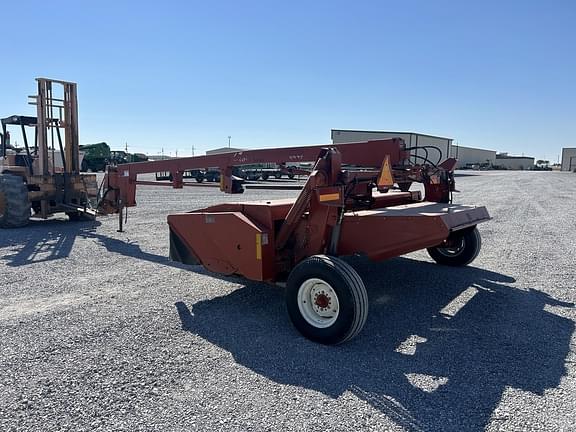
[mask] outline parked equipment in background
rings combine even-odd
[[[284,164],[280,165],[272,163],[268,163],[264,164],[259,164],[243,165],[238,168],[238,172],[234,175],[250,181],[256,181],[261,180],[266,181],[273,178],[278,180],[285,176],[289,179],[294,179],[296,173],[301,174],[300,170],[293,167],[286,167]],[[306,175],[310,173],[307,171]]]
[[[32,211],[36,217],[46,218],[55,213],[64,212],[72,219],[95,216],[95,212],[91,207],[91,202],[96,201],[97,193],[96,175],[80,175],[80,165],[78,133],[78,115],[76,83],[41,78],[37,78],[38,94],[32,97],[30,104],[37,106],[37,116],[33,117],[16,115],[2,119],[2,130],[0,148],[0,228],[20,227],[28,224]],[[13,145],[8,127],[18,126],[21,131],[24,148],[18,149]],[[27,127],[33,129],[34,144],[28,142]]]
[[[143,162],[148,160],[148,158],[145,154],[141,153],[128,153],[122,150],[113,150],[110,152],[109,163],[118,165],[121,164],[137,162]]]
[[[79,146],[80,150],[85,153],[81,163],[81,172],[93,172],[104,171],[106,166],[109,162],[111,153],[110,148],[107,143],[101,141],[101,143],[82,145]]]
[[[475,225],[490,219],[486,208],[452,204],[455,159],[448,159],[438,166],[423,155],[421,165],[411,161],[413,148],[407,148],[401,139],[393,139],[340,145],[270,149],[124,165],[119,169],[109,168],[103,183],[105,192],[99,208],[106,213],[119,212],[122,221],[122,207],[135,205],[136,184],[154,184],[137,180],[138,173],[170,171],[175,189],[183,187],[182,172],[209,165],[218,167],[222,174],[221,189],[229,193],[242,193],[242,185],[233,174],[233,167],[240,164],[316,160],[314,167],[298,197],[294,199],[223,204],[168,217],[171,259],[188,264],[200,264],[212,271],[228,275],[236,274],[252,280],[287,284],[286,299],[289,315],[295,327],[307,338],[325,344],[336,344],[349,340],[361,331],[368,313],[368,299],[362,278],[341,256],[364,255],[374,260],[382,260],[422,249],[428,249],[430,256],[440,264],[455,266],[467,265],[475,259],[481,248],[480,235]],[[411,182],[422,182],[425,192],[424,201],[419,191],[410,191]],[[355,168],[343,168],[343,162]]]
[[[266,181],[272,178],[276,179],[280,179],[284,176],[291,180],[298,176],[308,176],[311,170],[293,166],[287,167],[282,165],[270,164],[253,164],[249,165],[233,166],[233,175],[239,179],[251,181],[257,181],[261,180]],[[209,168],[207,169],[200,169],[184,170],[182,177],[184,179],[195,179],[199,184],[204,181],[213,182],[220,182],[220,171],[216,168]],[[155,173],[155,177],[157,181],[171,181],[174,179],[169,171]]]
[[[120,150],[111,150],[107,143],[103,142],[95,144],[80,145],[80,149],[84,154],[84,155],[81,165],[81,172],[91,172],[104,171],[107,164],[113,164],[115,165],[136,162],[148,161],[148,157],[144,154],[140,153],[130,153]]]

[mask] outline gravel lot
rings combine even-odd
[[[413,431],[576,430],[576,287],[576,174],[545,172],[483,172],[457,178],[456,202],[486,205],[494,219],[480,226],[484,249],[471,267],[455,269],[436,265],[423,251],[376,264],[357,258],[350,261],[364,277],[372,305],[366,326],[358,338],[337,348],[317,345],[301,337],[291,326],[284,306],[282,289],[211,274],[201,268],[169,262],[166,215],[219,202],[293,196],[295,191],[248,191],[242,196],[227,196],[204,186],[179,191],[141,186],[138,195],[139,206],[130,210],[126,233],[116,233],[117,217],[100,218],[97,222],[70,223],[62,219],[33,222],[30,228],[0,231],[0,431],[243,430],[406,430]]]

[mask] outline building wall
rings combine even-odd
[[[421,147],[426,145],[430,145],[438,147],[442,153],[441,158],[438,151],[429,148],[429,157],[433,163],[437,163],[440,157],[440,162],[448,158],[450,154],[453,139],[447,138],[409,132],[370,131],[365,131],[343,130],[333,129],[331,132],[331,139],[334,144],[384,139],[400,138],[404,140],[407,147]],[[420,156],[425,156],[424,150],[416,150],[416,154]],[[423,162],[418,158],[413,158],[413,162]]]
[[[496,161],[495,165],[501,167],[511,170],[528,170],[533,168],[535,162],[534,158],[528,157],[500,157],[496,156]]]
[[[563,148],[562,152],[562,156],[561,171],[572,171],[576,169],[576,148]]]
[[[453,146],[451,148],[451,156],[458,160],[456,168],[460,168],[472,165],[479,165],[488,163],[491,166],[496,164],[496,151],[460,146]]]

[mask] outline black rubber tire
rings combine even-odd
[[[276,179],[280,179],[282,178],[282,174],[281,172],[278,172],[274,173],[274,178]]]
[[[94,220],[94,217],[83,212],[66,212],[66,214],[69,218],[70,221],[89,221]]]
[[[267,173],[263,173],[262,175],[262,179],[263,181],[267,181],[269,178],[269,174]]]
[[[200,176],[197,176],[195,179],[197,183],[202,183],[204,181],[204,177]]]
[[[28,225],[31,214],[31,205],[28,196],[28,190],[23,178],[19,176],[6,174],[0,175],[0,199],[2,202],[0,212],[0,228],[16,228]]]
[[[288,313],[293,324],[302,335],[313,341],[328,345],[340,344],[353,338],[363,329],[368,313],[368,298],[365,286],[359,275],[350,265],[338,258],[324,255],[316,255],[308,258],[299,263],[291,272],[287,281],[286,298]],[[336,293],[340,308],[336,321],[328,327],[320,328],[310,324],[303,316],[298,305],[298,292],[303,283],[312,278],[321,279],[329,284]]]
[[[403,192],[408,192],[412,184],[412,182],[406,182],[402,183],[398,183],[398,185],[399,189]]]
[[[462,243],[459,249],[456,253],[447,253],[444,248],[439,246],[427,249],[429,254],[438,264],[452,266],[464,266],[470,264],[478,255],[481,249],[481,237],[478,230],[475,226],[473,229],[466,230],[459,236],[454,238],[455,241],[461,240]]]
[[[295,174],[291,173],[289,173],[288,176],[288,178],[292,180],[293,179],[295,178]]]

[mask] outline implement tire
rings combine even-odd
[[[0,228],[16,228],[26,226],[29,222],[31,211],[31,205],[28,198],[28,189],[22,177],[3,173],[0,177]]]
[[[316,255],[308,258],[299,263],[291,272],[287,281],[286,298],[287,309],[292,323],[301,334],[310,340],[324,344],[330,345],[343,343],[355,337],[362,329],[366,321],[368,310],[368,298],[365,286],[359,275],[350,265],[338,258],[324,255]]]
[[[74,212],[66,212],[67,217],[68,215],[69,221],[79,222],[84,221],[90,221],[95,220],[93,216],[88,214],[81,211],[76,211]]]
[[[453,239],[453,241],[458,245],[455,247],[443,247],[439,246],[427,249],[429,254],[438,264],[450,266],[464,266],[470,264],[479,254],[481,247],[481,239],[480,234],[477,228],[465,231]]]

